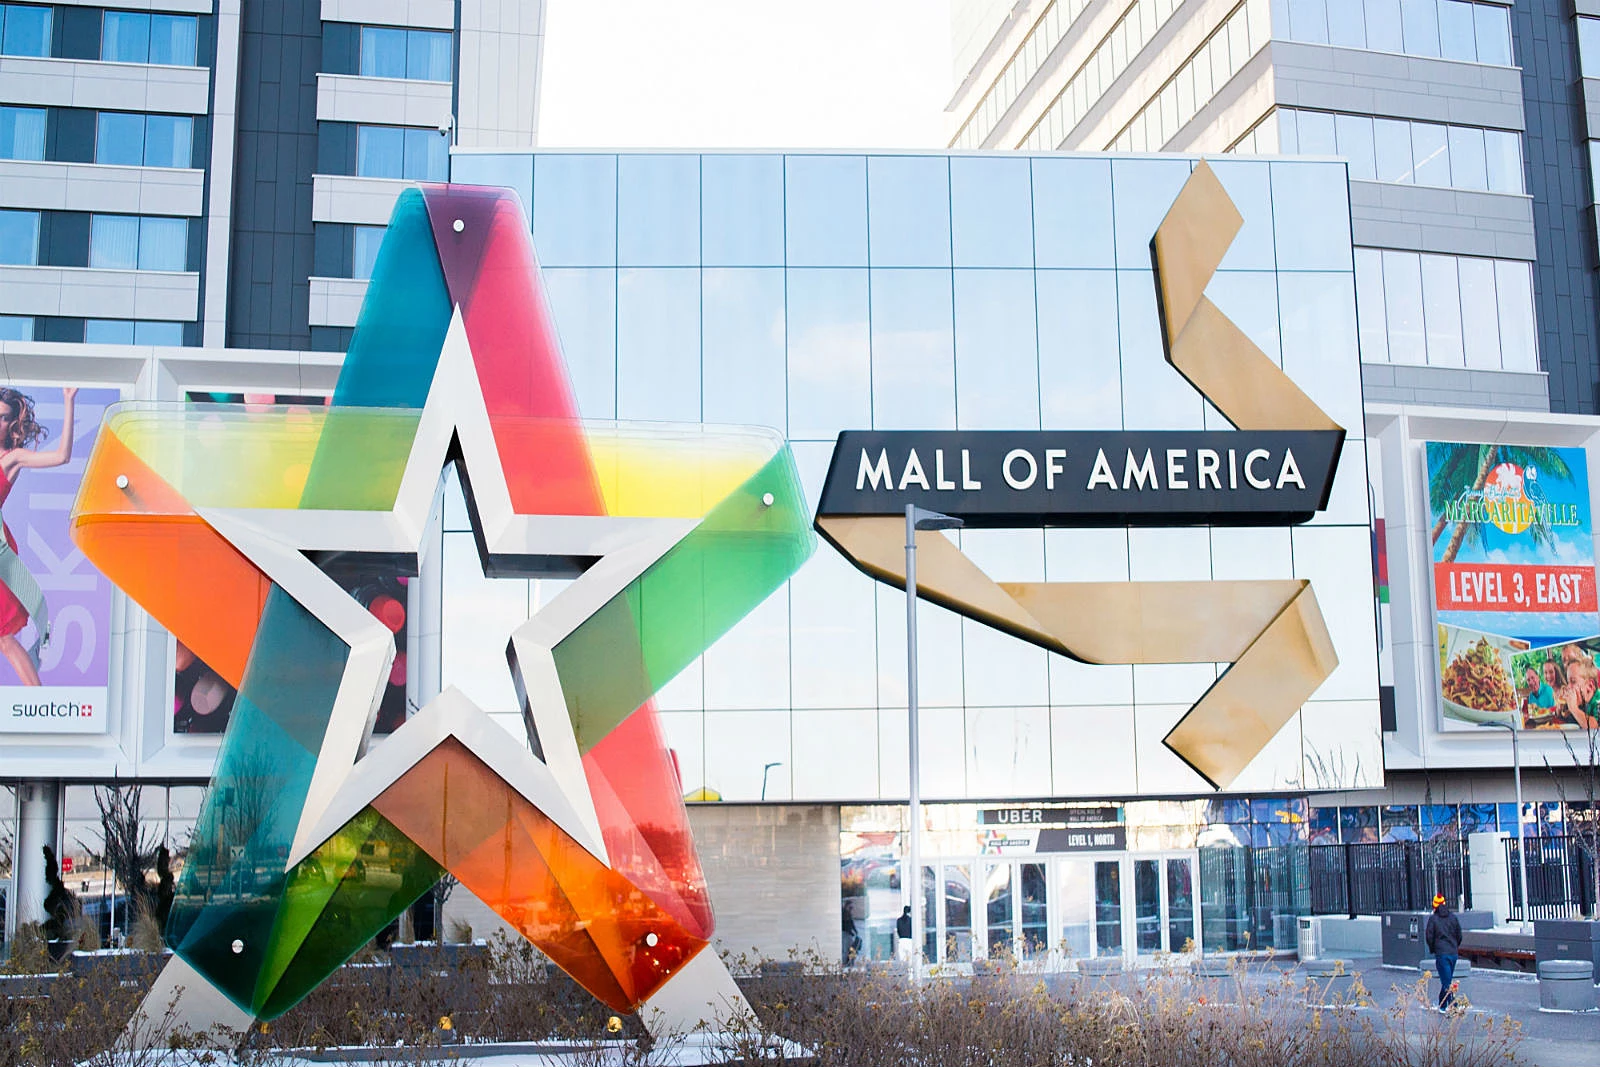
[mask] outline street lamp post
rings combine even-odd
[[[921,888],[921,849],[919,712],[918,707],[918,654],[916,620],[917,579],[916,574],[916,530],[958,529],[963,523],[956,518],[909,504],[905,508],[906,530],[907,655],[908,659],[907,693],[909,746],[909,835],[907,887],[912,919],[912,947],[910,973],[913,984],[919,984],[921,978],[924,932],[923,902]]]
[[[768,779],[768,774],[772,768],[782,765],[781,761],[768,762],[764,765],[761,792],[761,800],[765,802],[766,798]]]
[[[1522,904],[1522,914],[1521,927],[1524,934],[1529,933],[1530,925],[1531,900],[1528,887],[1523,812],[1523,798],[1520,771],[1517,730],[1512,724],[1493,722],[1486,725],[1507,729],[1511,736],[1516,803],[1519,879]]]

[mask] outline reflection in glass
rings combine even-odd
[[[940,882],[934,867],[925,865],[922,869],[921,891],[923,898],[922,914],[921,918],[924,943],[923,948],[923,962],[934,962],[942,960],[938,942],[938,906],[937,902],[940,897]]]
[[[841,430],[870,426],[871,410],[869,311],[866,270],[792,269],[788,271],[788,353],[789,435],[791,439],[832,441]]]
[[[1336,136],[1338,153],[1348,158],[1350,167],[1350,177],[1354,179],[1377,180],[1375,151],[1372,129],[1372,119],[1367,116],[1337,115],[1336,120]]]
[[[985,878],[986,932],[988,956],[993,959],[1011,951],[1013,939],[1013,915],[1014,905],[1012,880],[1013,864],[1006,862],[988,864]]]
[[[1088,860],[1066,858],[1058,863],[1058,889],[1057,904],[1062,926],[1062,951],[1068,958],[1083,959],[1094,955],[1093,936],[1095,921],[1095,894],[1094,863]]]
[[[1501,365],[1497,301],[1495,297],[1494,264],[1491,260],[1473,257],[1459,257],[1458,268],[1466,366],[1481,369],[1498,369]]]
[[[1402,30],[1405,53],[1422,56],[1439,56],[1438,0],[1400,0]]]
[[[616,263],[616,158],[608,155],[536,154],[532,225],[535,245],[542,266],[607,266]]]
[[[871,334],[873,429],[954,429],[956,401],[951,276],[948,271],[875,269],[871,273]]]
[[[513,713],[520,709],[505,653],[511,635],[530,615],[530,582],[526,580],[485,579],[472,533],[447,533],[443,535],[442,578],[443,591],[440,642],[440,687],[456,686],[470,699],[490,713]],[[563,586],[567,583],[539,582],[543,585]]]
[[[959,267],[1033,267],[1033,228],[1030,165],[1026,157],[960,156],[950,159],[952,227],[954,263]]]
[[[1461,328],[1460,292],[1455,256],[1422,255],[1421,266],[1426,335],[1427,363],[1437,366],[1465,366]]]
[[[1153,271],[1118,271],[1117,290],[1120,330],[1123,425],[1128,429],[1202,429],[1204,425],[1204,400],[1191,384],[1166,360],[1155,293]]]
[[[706,266],[781,266],[784,262],[784,178],[782,157],[771,155],[760,156],[709,154],[701,158],[702,258]]]
[[[499,186],[517,191],[524,213],[531,218],[534,159],[528,154],[504,154],[473,153],[452,155],[450,159],[451,181],[460,184]],[[541,248],[541,262],[544,261]]]
[[[948,266],[951,260],[949,158],[942,157],[887,156],[868,159],[868,218],[870,226],[869,249],[873,266],[904,267]]]
[[[1033,429],[1039,426],[1038,358],[1033,277],[1031,272],[958,269],[955,273],[955,314],[956,376],[959,402],[955,414],[961,429]]]
[[[1166,860],[1167,936],[1169,952],[1192,951],[1195,931],[1194,922],[1194,895],[1192,861],[1186,858],[1170,858]]]
[[[700,271],[680,268],[635,268],[617,271],[617,417],[626,420],[701,422],[700,393]]]
[[[942,866],[945,920],[944,927],[945,941],[940,959],[944,962],[966,962],[972,959],[972,896],[968,865],[962,864]]]
[[[1402,52],[1404,48],[1400,7],[1400,0],[1362,0],[1365,14],[1366,47],[1375,51]]]
[[[1415,183],[1421,185],[1447,187],[1451,184],[1450,161],[1447,152],[1446,128],[1437,124],[1415,122],[1410,124]]]
[[[1048,888],[1044,863],[1021,863],[1019,868],[1020,917],[1022,942],[1020,956],[1024,958],[1036,958],[1046,955],[1049,950],[1047,915],[1048,907]]]
[[[1098,159],[1036,158],[1031,161],[1034,196],[1034,243],[1037,267],[1110,268],[1115,267],[1110,160]]]
[[[833,267],[866,266],[867,260],[866,180],[865,159],[854,156],[812,156],[794,155],[786,157],[785,206],[787,263],[792,266]]]
[[[1531,266],[1526,262],[1495,260],[1496,293],[1499,316],[1502,365],[1504,369],[1533,372],[1539,369],[1535,332],[1533,299],[1531,281]]]
[[[1415,253],[1384,251],[1383,256],[1383,274],[1390,361],[1396,363],[1424,364],[1426,360],[1425,336],[1423,331],[1422,298],[1419,256]]]
[[[1043,429],[1122,429],[1121,381],[1115,354],[1118,350],[1116,273],[1108,270],[1040,270],[1036,272],[1041,419]]]
[[[1160,860],[1134,860],[1134,879],[1136,950],[1141,956],[1161,952]]]
[[[787,417],[785,331],[784,271],[771,268],[707,268],[703,272],[703,308],[704,420],[710,423],[757,425],[785,431]]]
[[[1320,270],[1348,271],[1351,267],[1351,239],[1346,176],[1337,168],[1304,163],[1274,162],[1271,166],[1278,269],[1283,271]]]
[[[617,260],[620,266],[698,266],[700,253],[700,169],[698,156],[656,154],[620,156],[617,165]]]
[[[610,268],[546,268],[541,273],[561,343],[562,352],[579,410],[584,418],[611,419],[616,415],[616,378],[617,274]]]
[[[1190,175],[1191,167],[1187,160],[1170,160],[1114,159],[1112,163],[1117,265],[1120,269],[1146,270],[1151,266],[1149,240]]]
[[[1120,879],[1120,861],[1096,861],[1094,865],[1095,936],[1095,954],[1101,957],[1122,955],[1122,897]]]

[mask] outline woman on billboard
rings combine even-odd
[[[22,684],[39,687],[38,654],[49,635],[48,608],[39,585],[18,556],[16,540],[10,529],[0,520],[0,644],[0,653],[15,671]],[[13,489],[21,470],[51,468],[66,464],[71,458],[76,387],[63,388],[64,410],[61,433],[55,446],[47,451],[32,447],[47,438],[49,432],[36,421],[32,398],[11,387],[0,387],[0,509]],[[37,635],[31,647],[24,647],[17,636],[31,618]]]

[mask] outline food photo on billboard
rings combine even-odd
[[[111,585],[75,548],[69,534],[71,507],[105,409],[121,398],[118,390],[9,383],[0,384],[0,637],[0,734],[76,734],[105,732]]]
[[[1597,720],[1597,654],[1600,650],[1600,609],[1597,605],[1587,457],[1584,449],[1500,444],[1428,442],[1426,447],[1442,723],[1445,729],[1468,729],[1488,724],[1527,730],[1592,728]]]

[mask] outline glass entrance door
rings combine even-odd
[[[1130,962],[1162,953],[1191,953],[1197,951],[1193,878],[1196,860],[1189,854],[1131,857],[1127,861],[1131,869],[1127,905],[1134,931]]]
[[[1121,858],[1063,857],[1055,861],[1056,910],[1060,933],[1055,943],[1066,960],[1123,955],[1123,883]]]

